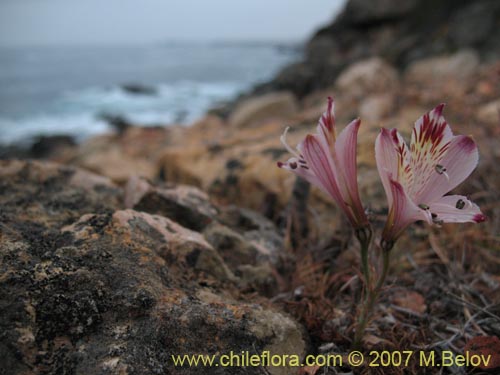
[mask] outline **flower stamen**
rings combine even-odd
[[[442,165],[441,164],[437,164],[435,167],[436,172],[441,175],[444,175],[449,181],[449,177],[447,173],[446,174],[447,169]]]
[[[298,159],[299,159],[300,161],[301,157],[295,150],[290,147],[286,141],[286,136],[290,128],[288,125],[283,133],[280,138],[281,143],[284,145],[288,152],[289,152],[293,155]]]
[[[459,199],[456,204],[456,208],[461,210],[462,209],[465,207],[465,201],[461,199]]]

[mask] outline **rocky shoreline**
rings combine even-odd
[[[5,152],[0,163],[0,359],[0,374],[316,374],[347,370],[345,366],[336,369],[267,367],[174,367],[171,354],[219,354],[237,352],[288,354],[348,353],[361,286],[356,269],[359,263],[357,243],[341,214],[325,195],[276,167],[276,163],[287,159],[287,152],[278,138],[289,125],[288,142],[293,145],[313,130],[329,96],[334,95],[339,128],[357,116],[361,118],[358,146],[359,183],[362,200],[368,203],[374,227],[382,226],[387,207],[384,192],[375,167],[373,144],[380,127],[396,127],[407,138],[416,119],[441,102],[446,102],[445,115],[457,133],[472,135],[479,147],[480,161],[476,172],[456,192],[472,196],[490,220],[480,226],[460,225],[433,230],[416,225],[402,238],[393,256],[392,288],[384,292],[364,344],[365,350],[403,350],[436,345],[439,349],[461,350],[474,335],[500,336],[499,307],[500,298],[499,217],[500,63],[492,57],[499,52],[489,47],[495,35],[486,24],[472,36],[459,36],[452,26],[465,13],[483,15],[485,6],[498,24],[498,3],[491,1],[461,2],[444,22],[443,13],[452,2],[442,1],[425,27],[440,25],[447,30],[446,38],[431,38],[422,45],[423,31],[415,41],[407,35],[418,15],[415,1],[377,1],[386,12],[372,12],[361,1],[351,0],[345,12],[331,25],[318,32],[309,43],[305,61],[282,72],[274,81],[234,103],[226,117],[209,114],[190,127],[176,126],[144,128],[128,126],[115,133],[96,136],[78,145],[63,137],[25,153]],[[410,372],[435,373],[435,369],[411,367]],[[381,3],[399,4],[385,9]],[[387,49],[397,38],[401,44]],[[359,374],[371,369],[360,367]]]

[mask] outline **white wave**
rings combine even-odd
[[[80,140],[109,130],[107,124],[97,116],[101,114],[106,114],[122,116],[136,125],[166,125],[174,123],[182,123],[189,124],[199,118],[212,106],[218,102],[230,99],[245,88],[241,83],[227,82],[210,83],[187,81],[181,81],[171,84],[161,83],[154,87],[157,91],[156,95],[143,95],[131,94],[119,87],[106,88],[98,87],[63,92],[43,114],[33,114],[27,117],[15,118],[0,117],[0,143],[20,142],[35,135],[68,134]]]
[[[23,119],[18,119],[0,118],[0,143],[8,144],[11,143],[24,143],[30,140],[35,136],[40,135],[69,134],[73,136],[78,140],[82,140],[92,135],[102,133],[109,131],[108,125],[91,114],[87,113],[82,114],[57,116],[51,115],[41,115]]]

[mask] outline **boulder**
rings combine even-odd
[[[363,100],[360,106],[359,113],[360,118],[364,121],[373,122],[377,122],[387,117],[393,113],[395,106],[395,96],[391,93],[387,93],[385,94],[378,94],[372,95]]]
[[[256,97],[250,98],[239,103],[229,118],[229,123],[236,128],[241,128],[253,125],[270,119],[287,117],[293,114],[297,111],[297,105],[296,100],[291,92],[275,92]]]
[[[337,91],[342,92],[342,95],[357,98],[362,98],[371,93],[382,93],[397,90],[399,83],[398,74],[397,70],[380,58],[377,57],[361,61],[354,64],[345,69],[338,77],[335,84]]]
[[[488,39],[491,34],[495,31],[495,11],[491,10],[496,7],[497,13],[500,7],[494,0],[486,1],[476,1],[466,5],[454,14],[450,21],[450,38],[456,45],[463,46],[472,46],[479,44]]]
[[[215,222],[206,227],[203,233],[206,240],[215,248],[216,248],[228,266],[240,280],[244,289],[253,289],[266,296],[275,296],[279,291],[279,273],[285,269],[287,264],[291,262],[291,256],[284,251],[283,237],[279,236],[276,230],[248,230],[241,232],[216,222]]]
[[[500,124],[500,99],[484,104],[480,107],[478,109],[476,113],[476,117],[478,120],[491,125]]]
[[[122,88],[124,92],[135,95],[142,95],[153,96],[158,94],[158,92],[156,88],[155,87],[142,84],[138,83],[125,83],[127,84],[122,84],[121,87]]]
[[[468,49],[459,51],[452,55],[446,55],[428,58],[416,61],[408,66],[404,77],[407,82],[417,82],[423,85],[430,85],[442,82],[449,79],[458,80],[465,80],[477,71],[480,61],[477,53],[472,50]]]
[[[3,162],[0,166],[0,196],[2,231],[0,238],[0,331],[0,358],[11,374],[41,373],[112,374],[227,373],[222,367],[176,367],[171,355],[216,355],[243,352],[305,355],[306,340],[300,326],[283,312],[259,305],[257,300],[243,299],[237,290],[234,277],[214,248],[198,233],[183,227],[167,218],[127,209],[121,210],[121,190],[101,180],[81,185],[81,177],[71,181],[72,176],[85,172],[52,164],[27,162]],[[269,367],[269,373],[278,375],[296,373],[298,368]],[[260,367],[235,368],[230,373],[261,374]]]
[[[75,221],[81,216],[88,213],[108,213],[119,207],[122,200],[122,191],[108,178],[101,176],[76,168],[49,162],[9,160],[11,161],[0,161],[0,204],[2,208],[0,215],[5,219],[4,224],[9,227],[8,219],[9,215],[16,215],[14,225],[30,226],[34,237],[48,225],[58,225]]]
[[[156,127],[141,128],[137,127],[124,128],[120,134],[108,134],[94,137],[86,141],[79,147],[78,152],[65,162],[111,178],[116,183],[125,183],[132,176],[140,176],[151,179],[156,178],[159,172],[156,163],[166,145],[170,144],[177,129],[174,127],[170,128]],[[144,147],[145,143],[149,146]]]
[[[344,14],[350,23],[361,25],[384,21],[389,21],[400,18],[406,15],[416,8],[418,1],[416,0],[403,0],[399,1],[387,0],[376,0],[371,2],[369,7],[364,0],[351,0],[347,2]]]
[[[125,207],[167,217],[186,227],[197,231],[201,230],[212,221],[217,213],[216,207],[211,204],[207,194],[195,187],[186,185],[179,185],[167,186],[162,188],[153,186],[144,179],[137,176],[134,176],[129,179],[125,188]]]
[[[33,158],[57,158],[60,153],[70,152],[75,149],[76,143],[72,136],[64,135],[53,135],[51,136],[40,136],[36,137],[31,147],[30,152]]]
[[[99,152],[89,152],[85,150],[81,153],[81,157],[74,163],[78,166],[109,177],[113,180],[119,183],[125,183],[129,177],[136,175],[152,179],[157,175],[157,171],[152,163],[145,159],[141,158],[135,158],[125,154],[119,146],[111,144],[107,149],[100,150]]]

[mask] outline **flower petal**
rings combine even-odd
[[[357,165],[356,161],[357,145],[357,136],[360,125],[360,120],[356,119],[346,126],[339,135],[335,143],[334,151],[336,155],[337,169],[340,173],[344,181],[340,185],[344,197],[353,207],[354,211],[360,218],[364,216],[364,210],[359,197],[357,177]]]
[[[334,131],[335,127],[334,105],[333,99],[330,97],[327,98],[328,102],[327,109],[322,115],[319,120],[318,125],[323,127],[329,130],[330,131]]]
[[[327,194],[329,194],[325,188],[322,183],[318,178],[311,170],[307,165],[307,163],[303,160],[295,157],[291,157],[287,162],[278,162],[277,164],[279,168],[287,170],[306,180],[311,184],[318,187]]]
[[[435,201],[453,189],[465,180],[472,172],[476,167],[479,159],[477,146],[470,136],[455,136],[452,139],[444,156],[439,160],[438,165],[433,166],[434,170],[415,199],[417,203],[424,203],[429,204]],[[438,166],[442,169],[440,174],[436,168]]]
[[[403,186],[407,186],[411,178],[411,170],[409,166],[409,153],[407,145],[397,131],[394,129],[389,130],[382,128],[380,133],[377,137],[375,145],[375,154],[377,167],[388,199],[389,206],[391,206],[393,198],[390,182],[391,178],[398,180]]]
[[[449,195],[441,198],[437,201],[429,205],[431,212],[438,216],[434,219],[437,221],[439,220],[446,223],[454,223],[473,222],[478,223],[486,220],[486,216],[482,214],[478,206],[465,197],[458,195]]]
[[[306,162],[327,192],[347,215],[352,224],[356,227],[356,221],[351,212],[348,208],[339,189],[336,170],[334,171],[335,166],[331,157],[330,151],[324,143],[317,136],[307,135],[301,147]]]
[[[392,242],[396,240],[402,233],[407,226],[416,221],[421,220],[425,220],[428,222],[432,222],[430,213],[426,210],[418,207],[409,197],[402,185],[398,182],[392,179],[389,179],[391,192],[393,199],[392,206],[390,206],[387,221],[382,236],[385,241]]]
[[[413,178],[410,184],[409,195],[417,202],[424,202],[422,196],[426,190],[430,180],[436,173],[436,166],[441,164],[442,159],[448,149],[451,140],[453,136],[452,132],[448,124],[442,115],[444,104],[440,104],[435,108],[418,119],[413,130],[411,140],[411,156],[410,167],[412,171]]]
[[[323,113],[318,122],[317,129],[317,134],[319,138],[329,149],[333,155],[336,137],[335,122],[334,107],[334,103],[332,98],[328,96],[328,103],[327,110]]]

